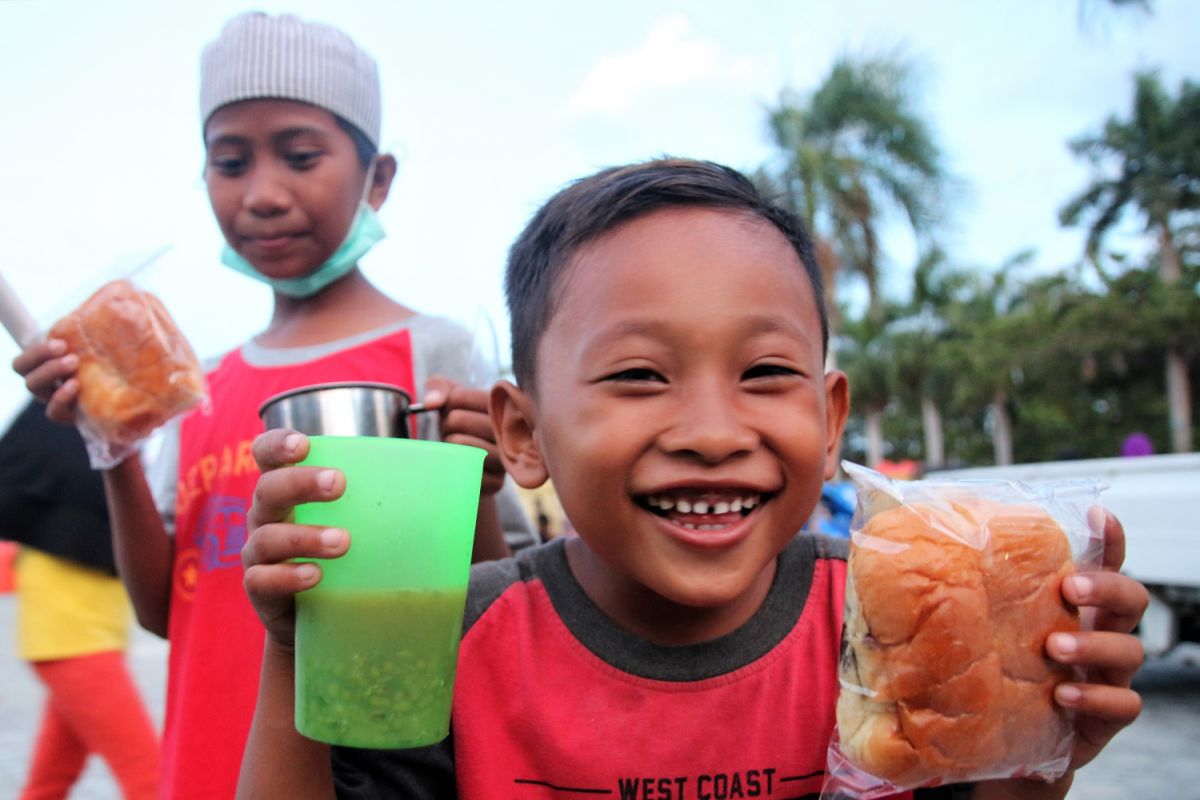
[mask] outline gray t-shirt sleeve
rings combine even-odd
[[[180,437],[182,416],[175,416],[156,432],[143,451],[143,466],[147,483],[168,535],[174,536],[176,524],[175,518],[180,452]],[[202,372],[207,376],[218,366],[223,355],[205,357],[201,363]]]
[[[152,446],[143,451],[143,467],[149,487],[167,532],[170,536],[175,534],[175,507],[178,475],[180,422],[177,418],[168,423],[156,433],[151,442]]]
[[[460,384],[473,386],[478,384],[472,382],[472,336],[464,327],[445,317],[419,315],[411,319],[410,330],[413,346],[413,361],[415,401],[420,403],[428,379],[434,375],[442,375]],[[437,413],[417,415],[417,432],[420,439],[436,440],[440,438]]]

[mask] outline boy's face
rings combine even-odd
[[[366,175],[357,158],[352,138],[338,126],[332,113],[303,103],[283,100],[249,100],[222,107],[211,116],[205,130],[207,155],[205,175],[210,201],[220,229],[229,244],[263,274],[273,278],[297,278],[311,273],[339,247],[350,227],[363,194]]]
[[[645,590],[672,603],[717,610],[742,606],[751,614],[771,583],[775,557],[807,519],[835,465],[848,402],[844,375],[824,372],[820,322],[810,281],[789,242],[769,223],[741,214],[708,209],[666,209],[629,222],[580,249],[562,279],[558,305],[537,349],[537,388],[531,397],[511,388],[497,391],[493,409],[508,467],[522,485],[536,484],[549,474],[568,516],[586,546],[571,564],[591,596],[620,618],[620,596]],[[509,426],[495,401],[508,407],[520,424]]]

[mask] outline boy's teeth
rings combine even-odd
[[[760,496],[756,494],[749,494],[744,496],[732,497],[727,500],[710,501],[705,499],[689,499],[667,495],[653,495],[648,497],[646,501],[649,506],[667,512],[673,511],[684,514],[714,514],[718,515],[752,509],[759,503]]]

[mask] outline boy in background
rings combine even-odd
[[[295,504],[338,497],[346,481],[336,469],[292,466],[308,452],[305,436],[272,430],[254,443],[261,475],[244,553],[247,592],[268,629],[259,700],[238,796],[386,798],[539,798],[555,792],[647,798],[816,797],[822,786],[834,716],[847,542],[797,532],[810,516],[825,480],[833,475],[850,398],[845,374],[824,368],[828,334],[821,282],[808,234],[794,216],[770,204],[736,171],[706,162],[663,160],[597,173],[562,190],[537,213],[511,249],[506,278],[516,385],[501,382],[491,391],[491,416],[503,462],[519,484],[530,489],[550,479],[577,534],[472,570],[449,738],[436,747],[398,752],[331,748],[300,736],[294,729],[294,594],[320,581],[319,565],[292,563],[295,556],[337,557],[351,544],[345,530],[299,527],[289,520]],[[1087,681],[1057,686],[1055,700],[1078,714],[1072,770],[1088,762],[1141,708],[1129,685],[1142,653],[1131,631],[1146,606],[1145,588],[1117,572],[1124,555],[1123,530],[1107,516],[1105,570],[1063,581],[1063,597],[1096,619],[1093,631],[1051,637],[1047,656],[1086,669]],[[1071,784],[1071,773],[1053,784],[1013,779],[915,792],[917,797],[1062,798]]]
[[[385,235],[375,214],[387,198],[397,168],[393,156],[380,153],[381,97],[376,62],[340,30],[291,16],[248,13],[233,17],[201,54],[200,127],[206,147],[205,179],[212,210],[226,242],[222,263],[273,288],[275,308],[265,330],[231,352],[207,375],[212,407],[191,412],[179,425],[172,530],[160,514],[137,457],[104,472],[119,568],[142,626],[170,640],[162,790],[164,798],[231,798],[255,702],[264,633],[243,591],[240,552],[247,535],[245,520],[258,474],[250,444],[263,427],[256,412],[264,399],[291,388],[335,381],[377,381],[399,386],[441,413],[422,416],[419,436],[488,447],[474,556],[479,559],[508,555],[497,505],[508,497],[517,529],[528,526],[497,457],[486,412],[487,392],[467,386],[472,337],[460,325],[410,309],[375,288],[358,268],[358,260]],[[27,348],[13,363],[53,420],[73,421],[78,359],[53,339]]]

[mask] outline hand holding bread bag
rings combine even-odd
[[[107,468],[118,463],[159,427],[207,398],[203,372],[194,352],[160,301],[153,294],[140,290],[128,280],[115,280],[104,285],[83,303],[52,326],[47,336],[65,341],[69,351],[79,357],[77,423],[86,443],[93,468]]]
[[[1033,487],[1002,481],[896,481],[849,463],[845,467],[858,486],[859,499],[848,562],[836,737],[830,749],[828,796],[872,798],[919,786],[1026,776],[1054,779],[1067,770],[1074,736],[1071,716],[1052,701],[1053,688],[1073,674],[1044,655],[1045,640],[1052,632],[1079,630],[1078,613],[1061,599],[1062,578],[1100,563],[1102,542],[1087,524],[1087,510],[1096,503],[1100,487],[1092,482],[1070,482]]]

